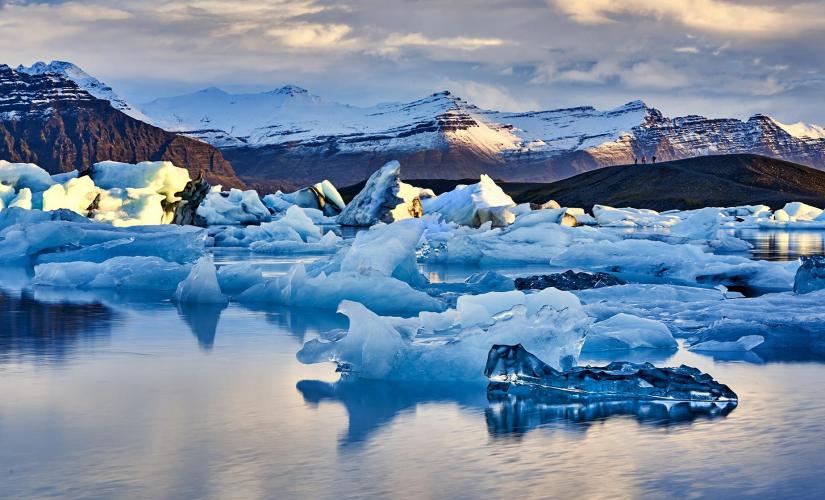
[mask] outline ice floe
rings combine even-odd
[[[379,222],[389,223],[413,217],[421,217],[421,211],[422,197],[432,196],[432,192],[428,190],[423,190],[400,181],[400,172],[401,164],[397,161],[390,161],[370,176],[361,192],[343,209],[337,219],[338,224],[349,226],[370,226]]]
[[[488,294],[473,297],[463,296],[457,308],[438,313],[423,313],[408,319],[377,315],[362,304],[344,301],[338,310],[349,318],[349,330],[332,339],[308,341],[298,353],[298,360],[307,363],[334,361],[340,369],[361,378],[373,379],[431,381],[452,380],[482,380],[487,350],[495,343],[520,342],[539,352],[556,367],[571,366],[576,362],[586,330],[591,320],[584,312],[575,296],[567,292],[550,289],[533,294],[511,292]]]

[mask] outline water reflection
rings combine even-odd
[[[342,447],[356,446],[368,440],[370,436],[393,421],[398,415],[415,409],[418,405],[432,403],[453,403],[463,407],[480,409],[486,407],[485,384],[438,383],[399,383],[383,381],[371,381],[346,378],[334,383],[312,380],[305,380],[298,382],[296,388],[302,395],[306,403],[313,405],[326,401],[339,403],[346,409],[349,420],[348,432],[339,440]]]
[[[65,360],[77,348],[91,345],[110,336],[112,324],[117,315],[113,310],[98,302],[85,303],[81,304],[63,301],[51,302],[38,300],[31,291],[25,290],[14,292],[0,289],[0,361],[21,357],[31,357],[38,361],[52,362]]]
[[[348,324],[346,317],[336,312],[317,309],[289,307],[262,303],[249,303],[242,306],[246,309],[264,313],[267,321],[275,325],[280,329],[286,331],[301,344],[309,338],[334,330],[347,328]]]
[[[735,236],[752,243],[754,247],[750,254],[752,258],[763,260],[785,261],[794,260],[801,256],[818,255],[825,254],[825,230],[779,230],[757,229],[743,229],[732,232]]]
[[[177,308],[178,314],[190,328],[193,334],[197,339],[201,349],[208,351],[213,348],[220,316],[226,305],[220,304],[204,304],[178,303]]]
[[[547,427],[583,434],[591,423],[614,417],[633,417],[641,424],[662,425],[690,422],[699,418],[712,418],[728,415],[737,405],[732,403],[722,404],[691,402],[662,402],[631,400],[603,401],[588,403],[515,397],[509,395],[499,396],[488,393],[484,384],[458,383],[447,384],[376,381],[343,378],[335,383],[312,380],[299,381],[296,387],[307,403],[314,406],[326,401],[338,403],[346,409],[349,421],[347,432],[340,439],[340,447],[359,446],[382,428],[391,424],[398,416],[415,410],[418,405],[434,403],[452,403],[472,413],[484,413],[488,434],[494,437],[509,436],[518,437],[536,428]]]
[[[592,423],[602,421],[612,417],[626,416],[635,418],[639,423],[653,425],[665,425],[690,422],[699,418],[711,418],[728,415],[737,405],[733,403],[675,402],[643,401],[639,400],[597,401],[588,403],[564,401],[550,398],[540,400],[488,393],[490,405],[485,411],[485,415],[489,434],[495,437],[519,437],[532,430],[543,427],[552,428],[559,428],[569,432],[578,432],[585,433]]]

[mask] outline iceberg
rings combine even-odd
[[[593,213],[598,225],[603,226],[634,227],[669,227],[679,223],[681,219],[678,214],[672,213],[660,213],[654,210],[646,209],[637,209],[628,207],[624,208],[616,208],[604,205],[596,205],[593,208]]]
[[[359,378],[372,379],[420,381],[482,380],[485,358],[490,345],[502,342],[522,342],[543,355],[558,367],[572,365],[578,358],[582,340],[591,320],[583,311],[577,299],[571,293],[548,289],[528,296],[520,292],[493,293],[473,297],[459,303],[457,308],[438,313],[422,312],[416,317],[406,319],[388,316],[379,316],[360,303],[343,301],[338,310],[349,318],[349,330],[329,340],[314,339],[306,343],[298,354],[299,361],[306,363],[334,361],[339,370]]]
[[[797,271],[795,276],[793,289],[796,294],[803,294],[813,292],[813,291],[825,289],[825,256],[818,255],[807,257],[802,257],[800,266]]]
[[[487,222],[491,222],[493,227],[503,227],[515,221],[515,214],[511,209],[516,207],[516,203],[487,175],[482,174],[478,183],[470,185],[459,185],[452,191],[422,201],[423,213],[430,214],[439,214],[446,222],[453,222],[460,225],[478,227]]]
[[[595,323],[587,334],[581,352],[592,352],[641,348],[656,349],[673,349],[677,348],[677,343],[667,326],[659,321],[640,317],[624,313],[620,313],[605,320]]]
[[[305,188],[291,193],[283,193],[279,191],[273,194],[266,195],[261,201],[274,213],[285,211],[291,206],[296,206],[307,209],[313,209],[321,211],[324,216],[331,217],[339,215],[345,209],[345,204],[340,194],[330,181],[326,180]]]
[[[306,214],[306,209],[292,205],[274,221],[248,226],[228,226],[210,229],[215,246],[224,247],[249,247],[253,252],[268,253],[321,253],[334,252],[337,248],[342,239],[330,230],[325,234]]]
[[[746,285],[767,289],[786,290],[791,288],[798,263],[755,261],[742,256],[713,254],[704,252],[701,246],[668,244],[660,241],[632,239],[618,241],[606,241],[573,245],[550,261],[553,266],[576,268],[612,273],[623,279],[646,282],[698,283],[712,285]]]
[[[228,301],[221,291],[218,280],[216,269],[211,255],[207,254],[199,259],[191,268],[186,278],[177,285],[174,297],[177,302],[181,303],[226,304]]]
[[[23,188],[28,188],[34,191],[40,192],[45,190],[55,183],[55,180],[49,175],[47,171],[36,165],[31,163],[11,163],[5,160],[0,160],[0,184],[10,187],[16,191]]]
[[[725,352],[747,352],[764,343],[764,337],[759,335],[748,335],[739,338],[735,341],[722,341],[710,340],[694,344],[688,347],[689,350],[694,351]]]
[[[91,221],[68,210],[45,212],[10,208],[0,212],[0,260],[6,264],[32,265],[36,263],[55,262],[88,261],[99,262],[117,256],[154,256],[181,263],[194,261],[204,253],[206,234],[204,230],[192,227],[170,226],[166,225],[119,228],[106,224]]]
[[[237,225],[258,224],[270,220],[270,212],[261,201],[256,191],[252,190],[243,191],[233,188],[228,192],[223,192],[216,189],[208,193],[197,209],[197,215],[203,218],[207,225]]]
[[[186,278],[190,270],[190,265],[169,262],[158,257],[130,256],[132,257],[115,257],[99,263],[82,261],[39,264],[34,267],[33,285],[86,289],[104,288],[141,290],[174,291],[180,282]]]
[[[432,191],[417,188],[405,183],[400,180],[400,163],[396,161],[390,161],[370,176],[361,192],[343,209],[337,219],[338,223],[345,226],[370,226],[380,222],[388,223],[413,217],[421,217],[421,197],[432,196]]]
[[[489,352],[484,373],[490,380],[487,392],[496,395],[532,396],[541,397],[547,395],[574,400],[631,399],[702,402],[709,403],[738,402],[738,397],[728,386],[718,383],[709,375],[695,368],[683,365],[677,368],[658,368],[649,363],[614,362],[602,367],[578,366],[560,371],[544,362],[521,345],[494,345]]]

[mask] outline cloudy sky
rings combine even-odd
[[[321,0],[109,0],[37,1],[0,0],[0,61],[13,66],[54,59],[70,60],[109,84],[133,103],[216,85],[230,91],[261,91],[292,82],[330,99],[359,104],[415,99],[446,88],[483,107],[516,110],[584,105],[608,108],[639,98],[671,115],[694,113],[707,115],[744,117],[760,111],[788,122],[803,120],[825,124],[825,1],[703,0],[355,0],[340,2]]]

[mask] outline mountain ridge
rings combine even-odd
[[[77,169],[82,171],[98,161],[111,160],[132,163],[149,160],[169,160],[179,166],[187,168],[194,177],[202,170],[209,181],[234,187],[243,186],[231,166],[218,149],[202,141],[169,132],[136,119],[113,107],[110,101],[97,98],[63,75],[50,72],[19,72],[4,64],[0,64],[0,158],[10,161],[35,163],[53,174]]]

